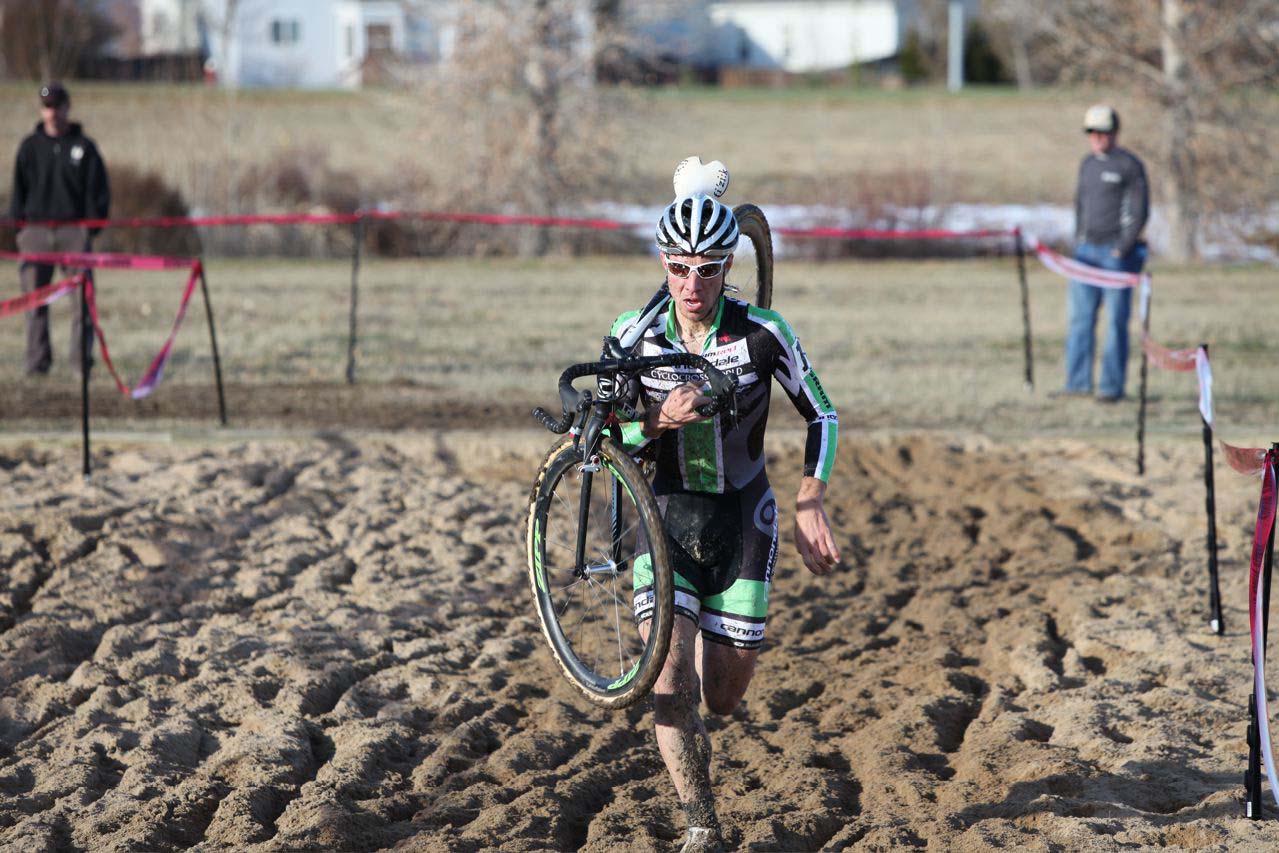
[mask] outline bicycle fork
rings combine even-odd
[[[597,451],[604,429],[604,419],[599,412],[592,412],[585,420],[581,435],[581,450],[583,462],[579,468],[582,478],[579,502],[579,520],[575,550],[574,573],[576,577],[589,579],[599,575],[606,575],[616,578],[620,573],[622,531],[620,482],[614,476],[609,483],[610,545],[607,558],[601,563],[588,563],[586,551],[586,538],[589,525],[591,496],[594,475],[603,469]]]

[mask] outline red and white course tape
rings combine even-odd
[[[79,274],[42,287],[18,297],[0,302],[0,318],[29,311],[49,305],[67,293],[75,290],[80,284]]]
[[[105,335],[101,325],[96,303],[94,285],[91,277],[84,276],[86,302],[95,332],[98,338],[104,363],[121,393],[134,399],[141,399],[151,394],[160,382],[178,332],[184,320],[188,306],[203,269],[198,260],[190,266],[190,273],[171,330],[165,342],[136,386],[130,388],[121,378],[111,359]]]
[[[1152,276],[1149,272],[1131,273],[1103,269],[1089,265],[1056,252],[1046,246],[1034,236],[1027,234],[1026,240],[1045,267],[1063,277],[1071,280],[1109,289],[1125,289],[1136,287],[1140,289],[1139,317],[1144,322],[1148,316],[1152,289]]]
[[[1212,372],[1207,350],[1202,346],[1192,349],[1172,350],[1159,345],[1148,337],[1143,337],[1142,344],[1143,349],[1153,364],[1161,369],[1176,372],[1196,371],[1199,388],[1199,410],[1205,421],[1211,426],[1214,422],[1212,396]]]
[[[0,227],[19,228],[29,225],[47,226],[74,225],[95,229],[110,228],[147,228],[198,227],[269,224],[353,224],[361,220],[386,221],[427,221],[486,224],[504,226],[539,226],[613,231],[649,228],[652,222],[629,222],[609,219],[532,215],[469,213],[463,212],[371,210],[351,213],[299,214],[255,214],[191,217],[158,217],[115,219],[92,219],[58,222],[29,222],[0,219]],[[904,230],[900,231],[863,229],[777,227],[772,229],[777,235],[801,238],[870,239],[954,239],[1008,237],[1015,233],[1015,229],[977,229],[966,231],[938,229]]]
[[[1032,235],[1027,235],[1027,241],[1045,267],[1063,277],[1088,284],[1111,289],[1126,289],[1140,286],[1145,278],[1149,277],[1149,273],[1131,273],[1098,268],[1053,251]]]
[[[160,382],[178,332],[183,322],[192,295],[202,273],[202,265],[198,260],[172,257],[99,253],[20,253],[0,252],[0,258],[38,264],[80,267],[81,271],[74,276],[0,303],[0,317],[26,312],[49,304],[67,293],[83,286],[87,308],[102,354],[103,361],[121,393],[134,399],[141,399],[152,393]],[[173,325],[165,342],[136,386],[130,387],[123,381],[112,361],[96,305],[96,296],[92,278],[86,273],[89,268],[152,270],[189,269],[189,275]]]
[[[1257,476],[1261,475],[1265,467],[1268,450],[1261,448],[1244,448],[1230,445],[1223,441],[1219,440],[1219,444],[1230,467],[1239,473],[1250,476]]]
[[[127,269],[136,270],[160,270],[189,269],[195,261],[190,258],[126,254],[100,253],[42,253],[0,252],[0,259],[51,266],[58,265],[67,267]]]
[[[1276,804],[1279,804],[1279,778],[1276,773],[1270,733],[1265,680],[1264,615],[1264,597],[1265,585],[1262,580],[1264,558],[1276,513],[1276,477],[1275,472],[1276,456],[1273,451],[1265,451],[1263,466],[1263,482],[1251,554],[1249,578],[1249,598],[1252,651],[1254,666],[1254,687],[1260,744],[1266,772]]]

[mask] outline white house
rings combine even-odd
[[[220,84],[235,87],[353,88],[362,85],[367,62],[405,52],[407,27],[404,7],[396,0],[140,0],[143,52],[151,54],[201,49],[209,58],[208,67]]]
[[[939,8],[943,13],[948,0],[646,0],[625,6],[625,24],[641,37],[649,52],[702,66],[772,68],[797,73],[827,71],[897,56],[910,28],[927,29]],[[967,21],[980,11],[980,0],[962,0]]]
[[[716,40],[718,60],[726,64],[779,68],[792,73],[819,72],[888,58],[898,53],[900,28],[897,0],[723,0],[709,4],[708,13],[711,20],[725,35]]]

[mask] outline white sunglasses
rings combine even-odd
[[[672,260],[664,255],[663,260],[666,268],[672,275],[678,278],[685,278],[694,273],[701,278],[708,279],[713,277],[721,272],[727,262],[727,258],[703,263],[695,266]]]

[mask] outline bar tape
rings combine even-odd
[[[15,298],[0,302],[0,318],[29,311],[49,305],[67,293],[75,290],[80,284],[79,274],[55,282]]]
[[[106,253],[44,253],[0,252],[0,259],[50,266],[59,265],[67,267],[145,270],[158,270],[189,269],[196,261],[192,258]]]
[[[1249,576],[1249,602],[1254,674],[1254,691],[1260,743],[1266,772],[1275,801],[1279,805],[1279,778],[1276,773],[1269,726],[1265,677],[1265,627],[1264,599],[1265,585],[1262,581],[1264,559],[1275,520],[1276,508],[1276,478],[1275,474],[1276,454],[1271,450],[1265,453],[1263,465],[1263,480],[1251,556]]]
[[[1172,350],[1157,344],[1147,336],[1143,336],[1142,343],[1143,350],[1155,366],[1167,371],[1182,372],[1196,371],[1199,388],[1199,410],[1205,421],[1211,426],[1214,422],[1212,396],[1212,372],[1207,350],[1202,346],[1192,349]]]
[[[80,277],[84,280],[86,301],[92,323],[100,345],[103,361],[121,393],[134,399],[141,399],[151,394],[160,383],[176,337],[185,317],[189,302],[202,273],[202,265],[197,261],[190,265],[190,272],[173,325],[167,339],[136,386],[131,388],[124,383],[111,360],[107,343],[98,314],[92,277],[81,272]]]
[[[196,217],[163,217],[34,222],[0,219],[0,227],[19,228],[29,224],[48,227],[74,225],[89,228],[195,227],[266,224],[352,224],[361,220],[390,221],[416,220],[501,225],[527,225],[613,231],[649,228],[651,223],[594,218],[422,211],[395,211],[374,210],[345,214],[254,214]],[[958,239],[1014,236],[1016,229],[977,229],[968,231],[933,229],[896,231],[892,230],[778,227],[771,230],[778,235],[800,238],[871,239]]]

